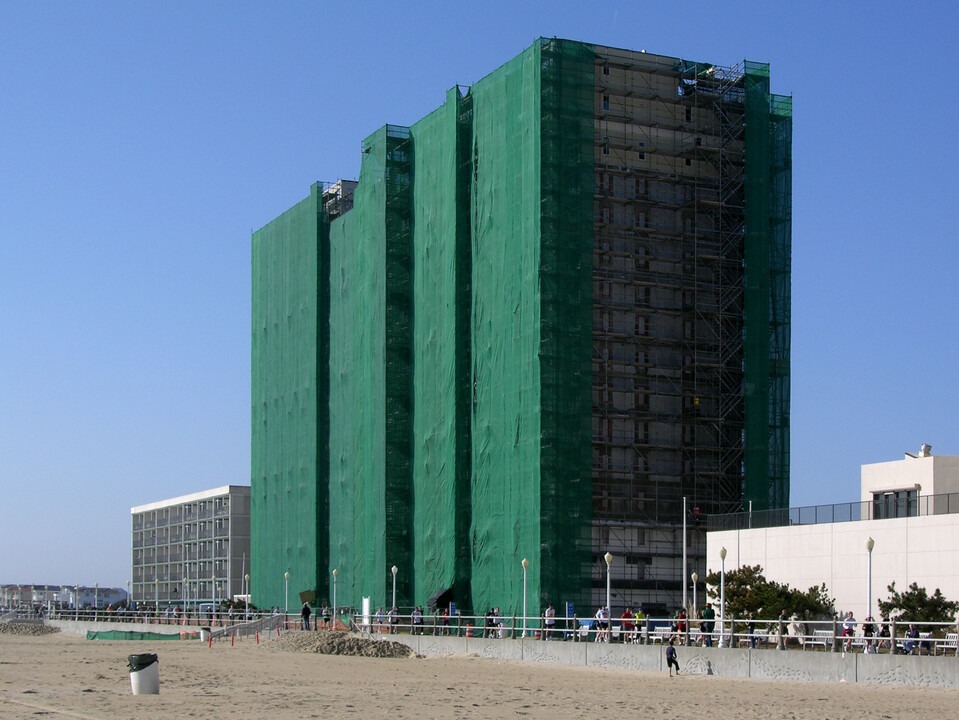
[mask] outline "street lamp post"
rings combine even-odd
[[[529,566],[529,561],[525,557],[522,561],[523,575],[523,630],[522,637],[527,637],[527,570]]]
[[[217,595],[216,577],[214,574],[212,577],[212,598],[211,621],[211,625],[215,623],[216,618],[217,602],[216,603]]]
[[[132,599],[131,586],[131,582],[128,580],[126,583],[128,591],[127,597],[127,601],[126,606],[128,611],[132,609]]]
[[[75,588],[75,613],[77,622],[79,619],[79,608],[80,604],[79,587],[78,583]]]
[[[245,596],[246,594],[245,605],[245,620],[249,621],[249,617],[250,593],[250,574],[246,573],[244,577],[246,586]]]
[[[868,558],[867,575],[867,609],[866,616],[871,617],[872,597],[872,552],[876,543],[873,538],[869,537],[866,542],[866,546]]]
[[[157,577],[155,577],[155,610],[157,621],[159,623],[159,605],[158,601],[159,591],[159,584],[158,586],[159,581]]]
[[[186,576],[184,576],[182,585],[183,589],[183,608],[184,624],[186,624],[189,610],[189,587],[188,580]]]
[[[95,599],[94,603],[95,621],[97,620],[98,616],[98,582],[95,582]]]
[[[336,600],[337,586],[338,570],[334,568],[332,572],[333,580],[333,615],[332,613],[333,629],[337,628],[336,627],[337,609],[337,598]]]
[[[284,573],[285,585],[285,615],[288,614],[288,583],[290,574],[288,571]],[[284,625],[286,621],[286,617],[284,617]]]
[[[725,560],[727,553],[726,547],[722,547],[720,551],[721,565],[721,572],[720,623],[720,634],[719,647],[726,647],[725,632]]]
[[[606,564],[607,573],[606,574],[606,609],[610,616],[611,621],[611,596],[610,567],[613,556],[608,550],[604,557]]]
[[[683,523],[682,530],[683,534],[682,543],[682,566],[681,570],[682,586],[682,606],[684,611],[689,613],[686,574],[688,570],[687,557],[687,498],[683,495]]]
[[[391,608],[396,608],[396,582],[398,570],[397,566],[393,565],[391,568],[392,578],[392,601]]]
[[[697,583],[699,578],[698,573],[694,572],[691,574],[691,578],[693,587],[693,607],[691,617],[695,619],[698,615],[697,592]]]

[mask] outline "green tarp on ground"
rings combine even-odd
[[[86,640],[137,640],[146,641],[159,640],[157,641],[188,639],[196,639],[197,633],[191,633],[186,637],[181,637],[180,633],[174,634],[170,634],[147,632],[125,631],[87,631],[86,636]]]

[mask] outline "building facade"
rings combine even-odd
[[[277,604],[285,591],[283,573],[258,569],[287,567],[296,588],[330,598],[333,568],[344,604],[389,602],[395,564],[398,603],[411,606],[441,595],[467,609],[521,609],[524,578],[533,613],[551,603],[590,607],[605,597],[605,552],[613,552],[613,602],[664,610],[682,604],[683,578],[703,564],[706,544],[698,518],[745,507],[784,507],[788,502],[791,99],[770,94],[768,66],[751,62],[729,67],[555,39],[539,42],[466,90],[450,89],[444,105],[410,127],[388,125],[364,140],[361,174],[348,203],[334,203],[346,188],[314,186],[310,196],[253,235],[253,426],[252,471],[254,603]]]
[[[190,605],[225,600],[244,593],[246,587],[245,578],[250,568],[250,487],[230,485],[132,508],[132,602],[149,606]]]
[[[922,451],[899,460],[861,466],[861,501],[851,503],[710,517],[708,537],[708,563],[711,572],[720,569],[719,548],[727,548],[726,568],[761,565],[767,578],[803,590],[824,583],[839,612],[852,611],[857,619],[868,614],[878,618],[878,600],[888,598],[887,587],[894,581],[899,592],[915,582],[932,594],[938,587],[949,600],[959,599],[959,456],[933,456],[925,445]],[[866,547],[869,539],[873,541],[872,551]]]

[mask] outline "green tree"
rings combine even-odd
[[[739,567],[725,574],[726,615],[732,617],[745,617],[750,612],[754,613],[757,619],[772,620],[777,619],[783,609],[789,617],[795,615],[803,619],[835,615],[834,600],[828,596],[825,584],[802,591],[791,588],[787,585],[765,579],[761,565]],[[706,578],[708,596],[717,603],[720,598],[720,572],[712,572]]]
[[[886,588],[890,594],[889,600],[878,600],[879,611],[884,615],[896,616],[897,620],[905,622],[953,622],[959,610],[959,602],[951,601],[941,594],[938,587],[930,597],[924,587],[919,587],[915,581],[910,585],[908,590],[900,593],[895,587],[895,581]]]

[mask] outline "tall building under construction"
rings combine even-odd
[[[252,601],[261,606],[283,605],[286,588],[332,601],[335,568],[338,605],[390,604],[395,565],[397,604],[406,607],[440,597],[468,612],[499,606],[505,614],[522,611],[525,557],[530,615],[571,601],[582,615],[605,598],[608,551],[614,611],[640,604],[654,612],[678,608],[691,572],[705,573],[704,515],[788,506],[791,204],[791,98],[771,94],[768,65],[750,62],[729,66],[544,38],[469,88],[452,88],[442,106],[410,127],[387,125],[365,139],[359,181],[312,186],[310,196],[253,234],[252,423]]]

